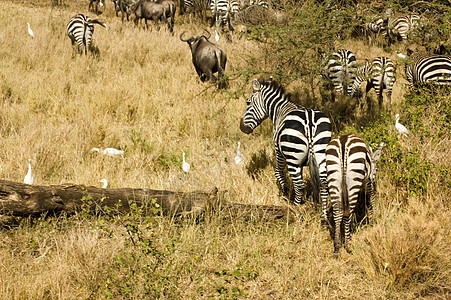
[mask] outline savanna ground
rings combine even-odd
[[[366,114],[347,102],[321,103],[316,79],[303,81],[292,72],[283,73],[283,64],[293,64],[293,57],[280,55],[280,60],[272,59],[269,47],[255,41],[258,31],[251,31],[249,39],[234,34],[231,44],[222,39],[218,42],[228,53],[226,90],[219,91],[209,83],[202,83],[195,74],[187,44],[177,37],[183,30],[198,36],[206,26],[197,21],[190,25],[177,16],[174,37],[164,29],[145,31],[115,17],[111,1],[99,18],[108,24],[109,30],[96,26],[93,40],[100,53],[97,57],[75,55],[64,31],[68,21],[76,13],[94,14],[87,12],[88,1],[64,1],[62,6],[52,8],[50,0],[2,1],[0,15],[0,150],[0,175],[2,179],[21,182],[27,171],[27,159],[32,158],[35,185],[71,183],[100,186],[100,179],[107,178],[112,188],[128,187],[191,191],[213,185],[224,191],[226,200],[245,204],[288,205],[279,195],[273,171],[272,125],[267,120],[249,137],[239,131],[239,119],[244,107],[244,100],[251,90],[250,80],[262,74],[275,76],[304,104],[328,112],[334,124],[334,135],[353,131],[361,134],[373,148],[383,140],[387,145],[378,164],[375,222],[369,226],[358,226],[352,237],[353,254],[342,251],[339,259],[333,258],[333,244],[328,232],[320,225],[318,208],[310,202],[298,208],[296,222],[232,219],[223,213],[210,213],[201,220],[141,216],[139,209],[122,216],[99,215],[95,217],[82,213],[70,216],[46,216],[30,219],[18,219],[18,225],[0,230],[0,299],[74,299],[207,298],[294,299],[298,298],[409,299],[415,298],[446,299],[451,294],[450,191],[450,96],[446,91],[438,90],[409,93],[400,64],[391,107]],[[360,40],[347,39],[334,45],[352,50],[360,60],[383,55],[396,59],[395,48],[372,47]],[[395,132],[393,115],[398,112],[413,134],[408,138],[400,139]],[[115,147],[126,151],[124,158],[103,156],[89,151],[94,147]],[[321,10],[311,1],[307,1],[297,14],[321,14]],[[236,166],[233,162],[238,140],[246,163]],[[181,169],[181,153],[185,151],[192,170],[186,176]],[[28,36],[26,22],[31,24],[35,38]],[[312,23],[309,29],[322,28]]]

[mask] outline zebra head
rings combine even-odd
[[[247,134],[252,133],[255,128],[264,120],[268,117],[267,109],[264,104],[263,98],[263,92],[265,87],[259,80],[255,79],[253,81],[253,91],[251,95],[247,98],[246,103],[246,107],[241,119],[240,123],[240,127],[241,131]]]

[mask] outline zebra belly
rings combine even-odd
[[[304,166],[307,162],[308,146],[308,142],[305,136],[299,131],[295,129],[290,128],[286,128],[279,132],[281,133],[278,136],[278,142],[276,146],[280,152],[284,157],[288,165]]]

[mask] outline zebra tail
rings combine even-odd
[[[341,197],[343,213],[343,216],[349,216],[350,214],[349,204],[347,183],[346,176],[346,171],[344,170],[342,170],[341,189]]]
[[[108,31],[108,25],[107,27],[106,23],[104,23],[96,19],[92,19],[94,20],[90,20],[89,23],[94,24],[98,24],[107,29]]]
[[[315,203],[320,203],[320,178],[319,173],[318,166],[313,150],[311,143],[310,142],[309,149],[308,158],[308,162],[309,170],[311,178],[313,191],[312,192],[313,199]]]

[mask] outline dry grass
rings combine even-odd
[[[200,82],[195,74],[188,47],[177,38],[182,29],[194,34],[201,32],[198,24],[186,25],[176,21],[175,36],[169,35],[166,30],[146,32],[120,22],[114,15],[111,2],[107,2],[107,12],[99,17],[109,25],[109,31],[96,27],[93,40],[100,51],[100,57],[74,55],[64,28],[72,15],[81,12],[87,13],[87,2],[70,0],[67,7],[52,9],[49,1],[30,0],[19,3],[2,0],[0,42],[0,174],[3,179],[21,182],[26,172],[27,158],[33,159],[35,184],[57,184],[65,182],[101,186],[100,179],[108,177],[111,187],[135,187],[189,191],[203,188],[212,184],[227,192],[227,199],[234,202],[273,205],[284,204],[279,197],[272,166],[271,126],[267,121],[250,136],[240,133],[238,124],[250,86],[234,74],[245,66],[246,55],[259,49],[252,42],[236,37],[234,43],[219,42],[228,54],[227,72],[231,79],[227,91],[218,92],[212,84]],[[111,218],[105,217],[92,218],[81,215],[22,221],[18,227],[0,232],[0,299],[103,299],[175,298],[326,299],[332,298],[411,299],[420,297],[447,298],[450,294],[450,247],[449,186],[442,186],[433,176],[427,194],[409,195],[393,183],[381,165],[375,226],[358,228],[352,239],[353,254],[343,253],[339,259],[333,259],[332,239],[319,223],[319,211],[309,203],[300,208],[298,220],[293,223],[232,220],[225,214],[213,214],[200,221],[142,217],[138,214]],[[430,140],[402,140],[404,148],[424,144],[423,156],[450,168],[449,138],[436,145]],[[124,158],[104,157],[89,151],[93,147],[115,147],[127,151]],[[247,167],[255,153],[265,153],[262,166],[254,180],[249,176]],[[357,42],[349,46],[360,57],[384,54],[381,49],[371,51]],[[238,140],[247,164],[235,167],[233,161]],[[192,168],[187,176],[181,170],[181,155],[184,150]],[[399,108],[402,104],[403,87],[399,85],[393,96]],[[31,22],[36,38],[32,39],[27,35],[26,22]],[[433,117],[426,120],[434,128]]]

